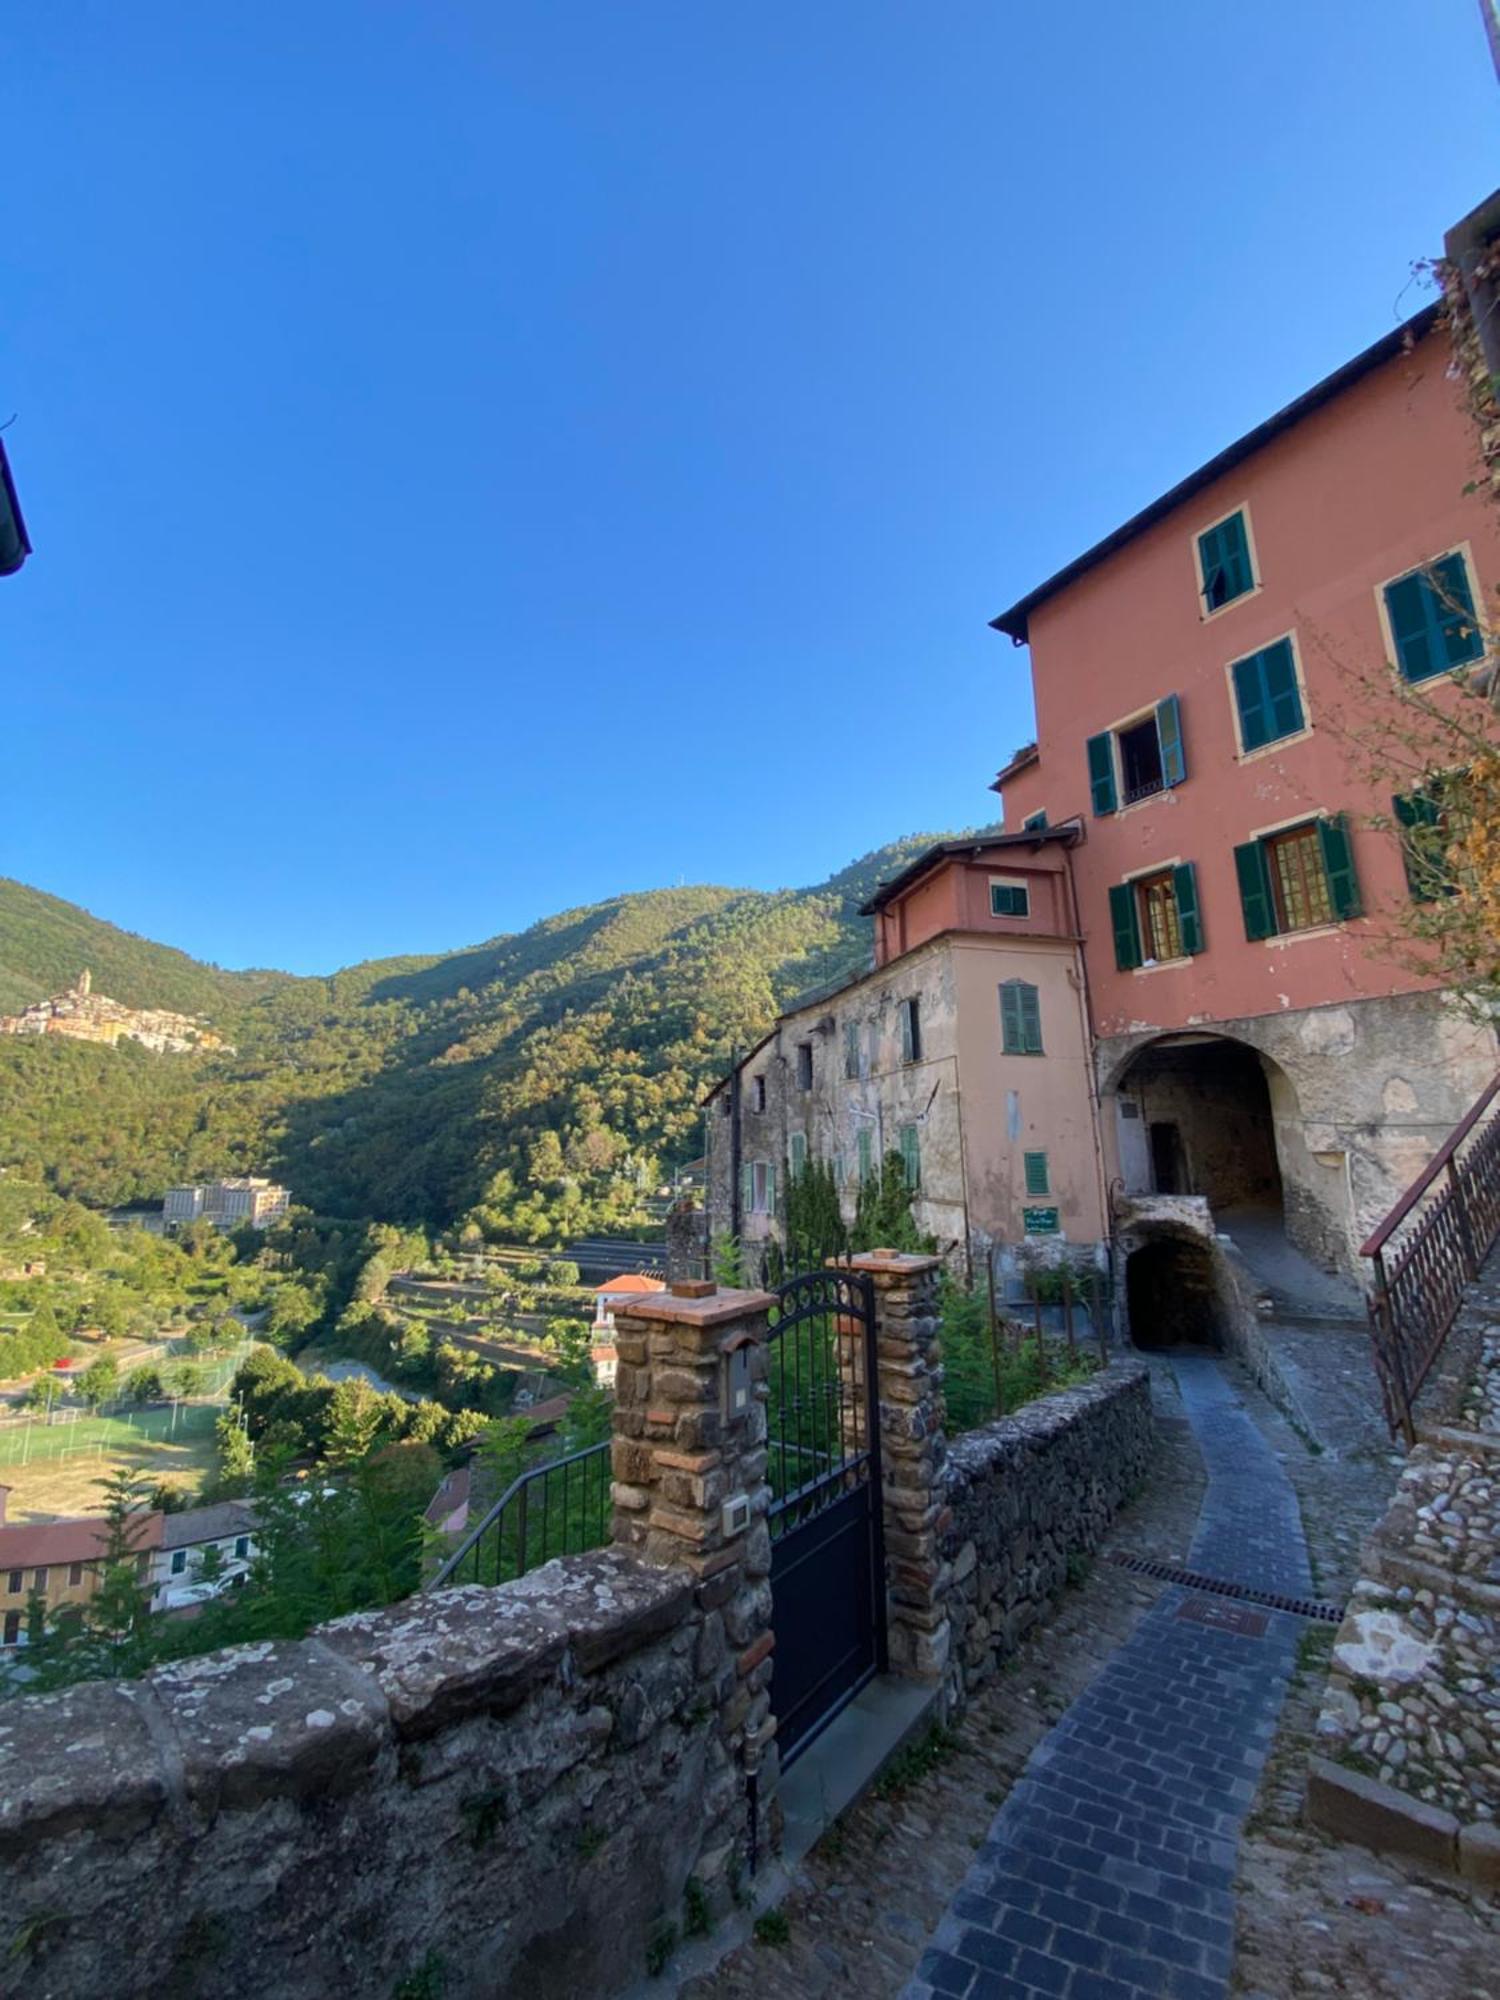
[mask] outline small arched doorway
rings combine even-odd
[[[1211,1244],[1199,1235],[1155,1233],[1128,1254],[1124,1271],[1129,1334],[1135,1347],[1151,1351],[1224,1346],[1221,1297]]]
[[[1284,1207],[1269,1061],[1248,1045],[1215,1035],[1184,1035],[1157,1039],[1137,1052],[1114,1084],[1120,1168],[1125,1194],[1202,1195],[1212,1211],[1258,1209],[1279,1219]],[[1276,1083],[1290,1093],[1290,1082],[1276,1069]]]

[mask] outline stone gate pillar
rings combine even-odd
[[[842,1266],[871,1276],[875,1302],[883,1516],[887,1565],[887,1610],[890,1671],[917,1680],[942,1680],[949,1660],[948,1571],[940,1553],[941,1534],[949,1524],[940,1482],[947,1455],[937,1294],[941,1259],[878,1250],[854,1256]]]
[[[702,1622],[696,1663],[704,1698],[718,1713],[718,1741],[702,1806],[706,1823],[722,1822],[727,1836],[706,1849],[696,1872],[711,1894],[728,1871],[737,1848],[751,1863],[776,1845],[781,1820],[775,1804],[779,1768],[770,1695],[773,1648],[767,1470],[768,1311],[777,1302],[771,1293],[684,1282],[663,1293],[642,1295],[615,1312],[618,1365],[611,1457],[614,1543],[647,1562],[678,1567],[693,1575]]]

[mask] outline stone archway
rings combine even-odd
[[[1120,1181],[1125,1195],[1201,1196],[1215,1213],[1228,1209],[1258,1208],[1280,1216],[1284,1206],[1280,1137],[1282,1125],[1297,1118],[1295,1090],[1278,1065],[1246,1043],[1220,1035],[1190,1034],[1154,1038],[1128,1054],[1106,1087],[1105,1102],[1115,1106]]]

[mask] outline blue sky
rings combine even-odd
[[[321,0],[238,5],[79,3],[7,10],[0,41],[6,185],[0,412],[37,553],[0,591],[0,869],[217,962],[321,970],[367,956],[453,947],[622,890],[705,879],[768,887],[811,882],[890,836],[986,818],[988,779],[1031,725],[1024,661],[985,621],[1038,579],[1422,303],[1409,269],[1494,182],[1497,87],[1474,0],[1267,0],[1251,11],[1170,0],[1033,8],[1008,0],[712,0]]]

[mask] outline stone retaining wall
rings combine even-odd
[[[1140,1361],[1120,1361],[1088,1383],[1049,1395],[1008,1417],[951,1441],[941,1489],[946,1518],[939,1541],[947,1578],[943,1592],[949,1624],[949,1689],[960,1700],[984,1682],[1045,1614],[1048,1602],[1068,1580],[1070,1559],[1093,1553],[1120,1506],[1149,1471],[1154,1435],[1148,1373]]]
[[[723,1911],[740,1876],[745,1834],[744,1782],[719,1732],[728,1649],[696,1603],[692,1575],[609,1550],[556,1562],[501,1590],[467,1587],[335,1622],[304,1641],[248,1646],[158,1669],[134,1684],[94,1683],[0,1707],[0,1995],[42,2000],[161,2000],[253,1992],[261,2000],[523,1994],[530,2000],[616,1991],[643,1972],[654,1936],[680,1918],[688,1878],[702,1877],[709,1906]]]

